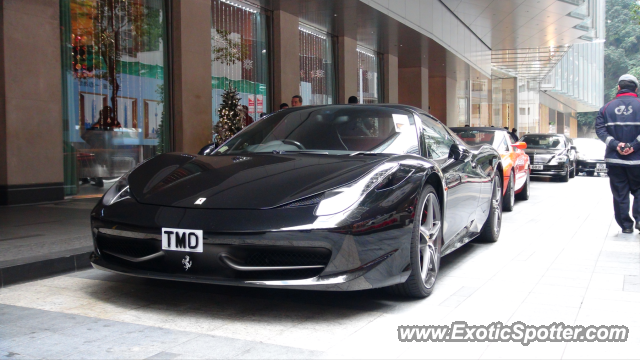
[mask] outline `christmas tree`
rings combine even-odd
[[[241,105],[239,104],[240,100],[237,89],[232,86],[231,82],[229,82],[229,86],[222,95],[223,100],[218,110],[219,121],[215,124],[214,129],[215,141],[216,147],[218,147],[241,130],[244,126],[244,116]]]

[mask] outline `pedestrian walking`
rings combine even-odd
[[[637,95],[638,85],[638,79],[628,73],[619,78],[616,98],[602,107],[598,113],[595,126],[597,135],[607,146],[605,155],[613,198],[615,218],[623,233],[633,233],[634,221],[636,229],[640,230],[640,100]],[[629,216],[630,204],[630,192],[634,198],[632,210],[633,219]]]

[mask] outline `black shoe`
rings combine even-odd
[[[629,234],[633,233],[634,231],[634,229],[632,228],[626,228],[628,229],[624,229],[623,228],[622,233]]]

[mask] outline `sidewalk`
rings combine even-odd
[[[87,199],[77,199],[48,204],[4,207],[0,207],[0,286],[5,286],[10,284],[77,270],[89,266],[88,255],[93,248],[90,232],[89,217],[90,211],[99,199],[94,197]]]

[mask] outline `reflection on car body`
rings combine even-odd
[[[502,161],[503,176],[504,182],[503,186],[504,196],[503,206],[505,211],[511,211],[514,205],[515,199],[528,200],[530,195],[530,178],[531,172],[529,156],[525,152],[527,145],[521,142],[513,143],[512,139],[509,133],[506,129],[491,127],[455,127],[450,129],[457,134],[460,138],[468,144],[476,145],[485,144],[492,146],[500,153]]]

